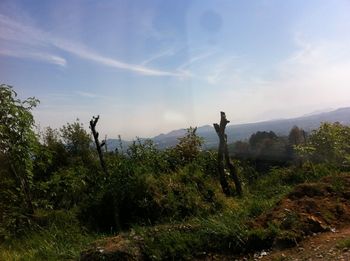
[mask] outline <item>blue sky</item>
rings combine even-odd
[[[317,110],[350,106],[350,0],[304,0],[208,1],[204,0],[144,1],[121,0],[117,1],[64,1],[29,1],[1,0],[0,5],[0,82],[13,85],[22,97],[35,96],[41,100],[41,104],[35,111],[36,122],[42,127],[48,126],[59,127],[78,118],[86,125],[92,116],[100,114],[100,129],[110,137],[115,137],[119,134],[128,139],[138,136],[148,137],[179,128],[209,124],[218,121],[220,109],[225,111],[232,123],[239,123],[297,116]]]

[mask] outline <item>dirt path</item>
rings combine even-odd
[[[305,261],[317,260],[332,261],[350,261],[350,226],[337,230],[334,232],[328,232],[309,237],[304,240],[296,247],[289,249],[281,251],[273,251],[264,255],[266,253],[261,253],[250,259],[251,260],[274,261]],[[348,247],[342,245],[346,239],[348,242]]]

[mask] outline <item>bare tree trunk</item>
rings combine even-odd
[[[224,112],[221,112],[220,124],[214,124],[214,127],[217,133],[219,138],[218,159],[218,168],[220,177],[220,181],[223,191],[227,195],[231,194],[231,190],[225,175],[225,165],[229,169],[230,175],[234,182],[238,195],[242,195],[242,189],[240,181],[238,177],[236,168],[231,161],[229,155],[227,143],[227,136],[225,132],[226,125],[229,123]]]
[[[224,166],[224,162],[223,158],[224,158],[222,153],[220,153],[220,148],[219,150],[218,159],[218,163],[219,177],[221,186],[223,191],[226,196],[230,196],[231,194],[231,189],[228,182],[226,178],[225,168]]]
[[[229,169],[230,175],[232,178],[235,184],[236,189],[237,191],[237,193],[240,197],[242,194],[242,187],[239,179],[238,176],[236,167],[235,167],[230,159],[228,150],[227,141],[227,137],[225,133],[225,157],[226,165],[227,165]]]
[[[99,119],[99,116],[96,117],[93,117],[90,121],[90,128],[92,132],[98,153],[101,166],[106,176],[108,176],[108,172],[106,166],[103,156],[102,149],[104,145],[107,153],[107,148],[106,139],[100,143],[99,138],[98,140],[99,134],[96,130],[96,125]],[[114,221],[116,226],[116,230],[120,230],[121,229],[121,225],[119,211],[119,205],[116,199],[113,196],[112,200],[114,216]]]
[[[108,174],[107,170],[103,156],[102,149],[102,147],[106,145],[106,141],[102,141],[104,142],[100,143],[99,139],[99,134],[96,130],[96,125],[99,119],[99,116],[95,117],[93,117],[91,121],[90,119],[90,128],[92,132],[96,146],[97,151],[99,156],[100,163],[103,170],[106,175]]]

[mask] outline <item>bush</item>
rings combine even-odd
[[[340,168],[346,170],[350,169],[350,126],[345,126],[339,123],[324,123],[318,128],[320,129],[315,130],[310,134],[306,144],[296,146],[297,151],[302,159],[305,161],[309,160],[315,163],[325,163],[331,166]]]
[[[110,175],[105,182],[105,186],[102,191],[88,207],[83,212],[83,216],[95,216],[95,220],[91,220],[90,222],[97,224],[96,219],[99,220],[99,213],[103,213],[108,216],[100,223],[105,223],[103,230],[110,231],[111,227],[117,227],[119,222],[121,227],[128,227],[133,224],[152,224],[174,220],[182,220],[191,216],[199,216],[209,214],[223,208],[224,204],[223,196],[220,191],[216,179],[206,175],[197,164],[193,163],[186,166],[176,172],[171,173],[155,174],[147,172],[143,172],[145,168],[140,168],[136,165],[128,165],[129,160],[125,159],[119,162],[119,168],[112,170]],[[119,221],[118,221],[112,216],[119,215]],[[106,227],[106,219],[111,222]]]

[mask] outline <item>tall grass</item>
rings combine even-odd
[[[35,226],[35,229],[29,230],[23,234],[20,238],[15,238],[8,240],[0,245],[0,260],[4,260],[8,261],[15,260],[34,260],[72,260],[78,257],[82,249],[88,245],[91,242],[97,239],[97,235],[88,233],[82,228],[80,226],[73,214],[61,211],[57,211],[46,216],[41,216],[42,222],[47,223],[42,226]]]

